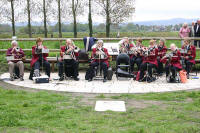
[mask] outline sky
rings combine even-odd
[[[136,10],[135,8],[135,13],[132,18],[132,21],[140,21],[155,20],[159,20],[175,18],[200,18],[200,0],[136,0],[136,6],[135,4]]]
[[[195,18],[200,18],[200,0],[136,0],[135,7],[135,12],[131,18],[130,17],[129,22],[147,21],[152,20],[162,20],[176,18],[186,18],[191,19]],[[103,18],[102,18],[98,16],[98,19],[95,15],[95,17],[93,17],[93,22],[104,22]],[[87,17],[83,19],[87,21]]]

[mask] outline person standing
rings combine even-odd
[[[194,26],[194,36],[196,37],[200,37],[200,19],[198,19],[196,24]],[[200,49],[200,40],[194,40],[194,44],[197,48],[197,45]]]
[[[187,23],[184,23],[179,32],[179,35],[182,39],[186,37],[189,37],[190,31],[190,30]],[[183,39],[181,42],[181,47],[183,44]]]

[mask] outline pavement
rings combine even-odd
[[[103,80],[93,80],[92,82],[88,82],[85,78],[85,73],[79,73],[79,76],[80,80],[78,81],[74,81],[73,79],[69,79],[62,81],[57,80],[53,80],[48,83],[38,84],[34,83],[33,81],[28,79],[29,75],[29,73],[25,73],[24,77],[24,81],[21,81],[18,79],[14,81],[10,81],[9,78],[9,73],[5,73],[0,76],[1,80],[5,82],[13,85],[26,87],[36,89],[46,90],[57,91],[69,92],[90,93],[141,93],[162,92],[167,92],[185,90],[195,89],[200,88],[200,79],[189,79],[187,83],[167,83],[165,76],[160,77],[155,81],[151,83],[134,81],[133,79],[125,78],[121,78],[117,79],[115,75],[113,75],[113,79],[110,81],[105,82],[107,83],[103,83]],[[56,73],[52,73],[51,76],[52,79],[56,79],[58,78],[58,74]],[[197,77],[200,77],[199,73]]]

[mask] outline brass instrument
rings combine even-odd
[[[64,60],[71,59],[77,60],[76,59],[75,52],[78,52],[79,48],[74,45],[69,48],[66,47],[63,57]],[[68,49],[70,49],[71,48],[72,49],[68,52],[67,53]]]
[[[103,50],[102,49],[104,48],[97,48],[96,55],[95,53],[94,59],[103,60],[101,59],[106,59],[107,57],[107,56]]]

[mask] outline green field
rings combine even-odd
[[[124,36],[131,37],[178,37],[178,32],[120,32],[120,37],[126,37]],[[104,38],[106,37],[106,33],[104,32],[97,32],[99,33],[94,33],[93,36],[99,38]],[[73,38],[73,32],[62,32],[63,36],[61,37],[68,38]],[[12,37],[11,33],[0,33],[0,38],[10,38]],[[86,36],[89,36],[89,33],[85,32],[78,32],[78,36],[76,37],[81,38],[82,38]],[[28,34],[24,34],[18,33],[15,35],[18,36],[20,38],[28,38]],[[111,38],[116,38],[117,36],[117,32],[111,32],[110,35]],[[33,34],[32,36],[35,38],[36,37],[44,37],[44,34]],[[54,34],[53,32],[53,37],[56,38],[58,38],[58,34],[56,31]],[[49,39],[51,36],[51,34],[48,34]]]
[[[73,132],[78,133],[120,133],[200,133],[200,91],[184,92],[185,91],[170,93],[160,93],[138,94],[104,95],[103,94],[95,96],[85,96],[84,94],[76,95],[65,93],[59,93],[43,91],[35,92],[31,92],[19,90],[7,90],[0,87],[0,132],[11,133],[18,133],[27,132],[36,133],[40,132],[44,133],[48,132],[53,133]],[[127,112],[113,112],[109,111],[105,112],[94,112],[95,100],[124,100],[126,103]],[[137,102],[140,105],[133,104]]]

